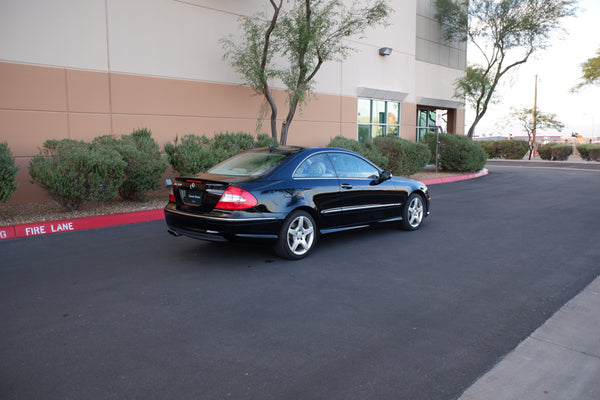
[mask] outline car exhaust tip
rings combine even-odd
[[[182,235],[170,229],[168,229],[168,233],[175,237],[178,237]]]

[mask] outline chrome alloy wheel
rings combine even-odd
[[[424,212],[424,208],[423,203],[421,197],[417,195],[417,196],[413,197],[408,206],[407,214],[408,224],[414,229],[418,227],[421,223],[423,218]]]
[[[311,219],[301,214],[292,219],[287,230],[287,244],[290,251],[292,253],[296,256],[302,256],[309,251],[313,244],[315,232],[315,228]]]
[[[284,258],[295,260],[301,259],[308,255],[317,242],[319,231],[314,219],[309,213],[303,210],[296,210],[289,215],[282,225],[276,242],[274,248],[277,254]]]
[[[408,198],[405,206],[402,212],[402,219],[400,222],[400,229],[412,231],[419,229],[426,215],[426,206],[424,198],[418,193],[412,193]]]

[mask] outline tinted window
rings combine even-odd
[[[209,173],[220,175],[247,176],[257,176],[262,175],[269,171],[282,161],[288,155],[273,153],[266,151],[268,152],[252,152],[242,153],[223,162],[208,170]]]
[[[331,162],[326,154],[322,153],[320,154],[314,155],[308,158],[299,165],[294,174],[294,178],[320,178],[335,177],[335,173]]]
[[[360,158],[349,154],[337,153],[333,153],[331,156],[332,161],[338,176],[348,178],[367,178],[374,179],[379,176],[379,170],[371,164]]]

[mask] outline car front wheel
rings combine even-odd
[[[315,245],[317,237],[317,229],[315,221],[310,214],[302,210],[298,210],[290,214],[284,222],[280,231],[275,247],[276,253],[282,257],[290,259],[300,259],[306,256]]]
[[[407,230],[416,230],[420,227],[422,222],[425,215],[425,211],[424,200],[419,194],[414,193],[410,195],[404,208],[402,217],[401,228]]]

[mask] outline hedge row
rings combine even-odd
[[[373,140],[374,145],[388,157],[389,161],[387,169],[393,173],[400,176],[406,176],[414,174],[422,170],[427,164],[431,157],[431,152],[425,145],[413,142],[393,136],[378,137]]]
[[[256,139],[250,134],[241,132],[235,133],[226,132],[217,134],[211,138],[205,136],[191,135],[185,136],[180,140],[177,136],[173,143],[169,142],[165,144],[164,150],[167,155],[168,161],[173,169],[184,175],[192,175],[201,172],[230,157],[238,153],[252,148],[265,147],[277,145],[277,141],[270,136],[265,134],[259,134]]]
[[[6,203],[10,198],[19,185],[15,182],[16,178],[17,168],[15,165],[15,160],[6,142],[0,142],[0,202]]]
[[[45,141],[38,155],[31,159],[29,166],[29,173],[33,181],[41,186],[55,200],[67,210],[77,210],[82,203],[89,201],[107,201],[119,195],[126,200],[143,200],[146,191],[160,188],[160,180],[167,166],[158,146],[147,129],[141,129],[117,138],[109,135],[97,137],[90,143],[68,139]]]
[[[573,146],[569,144],[549,143],[538,147],[538,152],[541,158],[545,160],[560,161],[566,161],[573,152]]]
[[[455,172],[463,172],[480,171],[485,166],[487,159],[486,154],[482,147],[465,136],[450,134],[439,134],[438,159],[438,163],[439,167],[446,171]],[[435,163],[436,141],[436,134],[427,134],[422,137],[422,142],[428,146],[432,155],[431,163]]]
[[[488,159],[500,158],[504,159],[519,160],[525,156],[529,150],[529,143],[521,140],[504,140],[496,141],[491,140],[487,141],[480,141],[476,142],[484,149]]]
[[[339,136],[332,139],[328,145],[328,147],[342,148],[354,151],[364,156],[382,168],[390,171],[394,174],[400,176],[406,176],[411,175],[420,171],[425,167],[431,156],[429,149],[424,145],[408,141],[395,136],[378,137],[371,142],[361,143],[355,140]]]
[[[89,143],[67,139],[45,141],[38,155],[32,158],[28,170],[33,181],[41,186],[60,204],[68,210],[78,209],[84,201],[107,201],[119,195],[126,200],[143,200],[145,192],[158,188],[168,162],[175,170],[184,175],[196,174],[244,150],[278,144],[269,135],[261,134],[256,139],[248,133],[219,133],[212,137],[188,135],[165,144],[166,161],[148,129],[141,129],[120,137],[100,136]],[[381,167],[401,176],[411,175],[423,169],[428,162],[435,162],[435,135],[429,134],[422,138],[423,143],[415,143],[396,137],[378,137],[371,142],[365,143],[339,136],[332,139],[328,146],[348,149],[363,155]],[[478,171],[482,169],[488,157],[521,159],[527,151],[527,143],[522,141],[485,142],[478,144],[461,135],[439,134],[439,165],[443,170],[455,172]],[[6,202],[16,189],[15,177],[17,169],[6,143],[0,143],[0,201]],[[550,144],[539,148],[542,158],[559,160],[567,158],[572,152],[572,146]],[[600,145],[581,145],[577,147],[583,158],[600,160]]]
[[[600,145],[592,144],[579,144],[576,148],[582,158],[583,159],[589,161],[600,161]]]
[[[29,172],[33,182],[39,184],[55,200],[67,210],[76,210],[86,201],[107,201],[119,195],[124,199],[142,201],[147,191],[159,189],[161,178],[167,167],[167,158],[175,170],[183,174],[194,174],[248,148],[277,144],[266,135],[259,135],[257,142],[251,134],[241,133],[220,133],[209,139],[204,136],[188,135],[179,142],[177,138],[174,144],[168,142],[164,147],[167,157],[163,156],[157,143],[152,139],[150,130],[141,129],[120,137],[107,135],[94,138],[91,143],[67,139],[45,141],[39,153],[33,157],[29,166]]]
[[[61,140],[47,140],[43,145],[39,154],[32,158],[29,165],[29,173],[33,181],[41,186],[56,201],[67,210],[77,210],[84,201],[108,201],[117,195],[118,189],[123,182],[126,163],[117,151],[110,147],[95,143],[89,143],[67,139]]]

